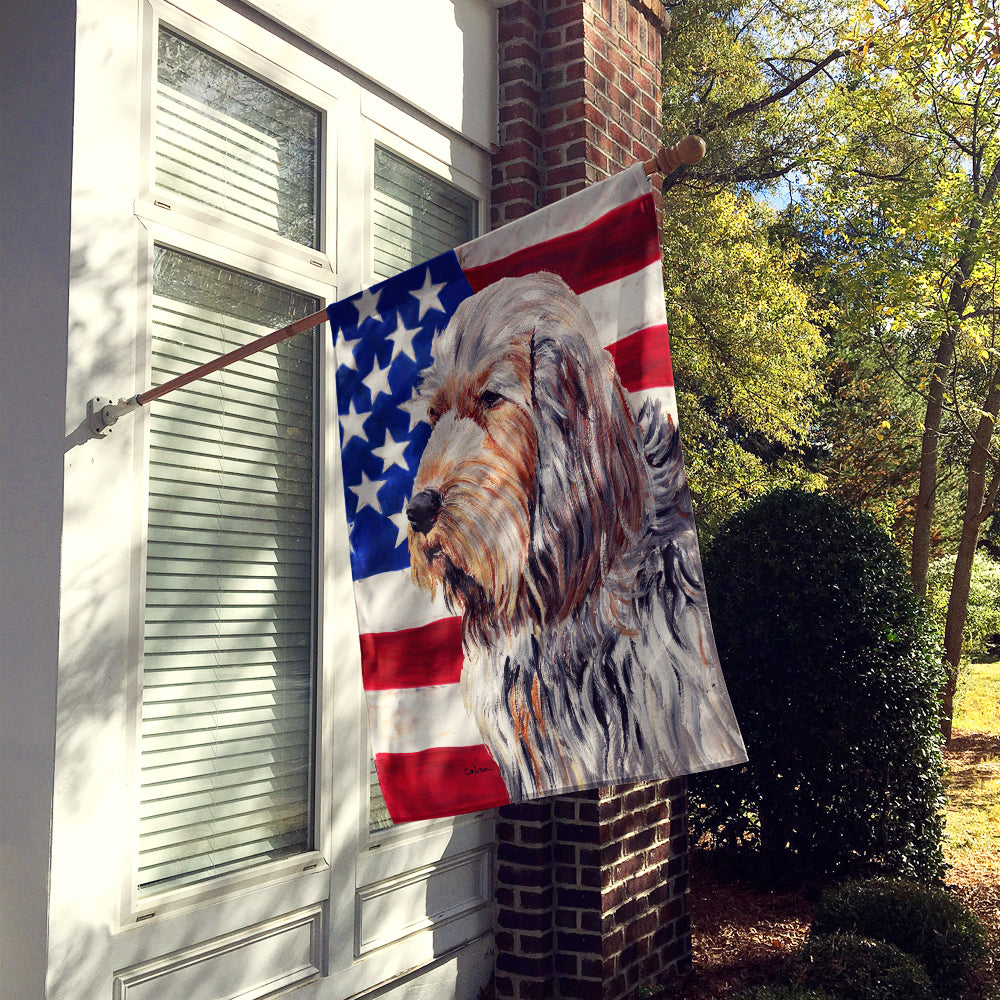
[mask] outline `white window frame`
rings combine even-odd
[[[326,251],[336,230],[335,200],[320,171],[318,195],[320,247],[312,249],[241,223],[172,192],[158,192],[154,183],[152,111],[159,23],[316,108],[321,116],[319,157],[322,164],[335,161],[337,97],[309,84],[286,68],[168,3],[146,3],[144,23],[144,110],[142,128],[141,187],[134,209],[147,237],[139,249],[140,339],[136,352],[137,384],[148,386],[151,356],[153,246],[158,244],[316,297],[321,307],[338,298],[332,255]],[[136,926],[164,914],[187,912],[250,888],[284,883],[302,873],[320,874],[329,871],[329,848],[320,819],[327,807],[320,792],[327,786],[322,773],[332,733],[321,734],[320,703],[333,684],[333,659],[322,635],[322,624],[335,609],[326,607],[330,580],[321,571],[315,581],[317,633],[313,656],[317,724],[313,797],[314,850],[139,899],[135,866],[135,846],[138,840],[139,734],[142,707],[141,683],[149,461],[149,407],[136,413],[136,510],[141,513],[133,532],[133,599],[130,617],[130,669],[128,673],[128,744],[134,754],[126,793],[131,812],[121,907],[121,927]],[[328,526],[338,524],[334,484],[317,469],[317,567],[328,565],[334,544]],[[331,377],[332,347],[324,327],[318,331],[317,388],[320,413],[336,403]],[[296,50],[261,31],[261,47],[285,48],[284,59],[295,60]],[[318,420],[317,456],[328,462],[329,445],[323,419]],[[339,464],[328,467],[339,477]]]
[[[139,352],[148,378],[151,349],[153,246],[160,246],[302,292],[318,299],[322,307],[330,298],[330,285],[297,272],[292,272],[208,240],[203,234],[144,219],[149,239],[142,251],[145,293],[144,309],[146,336]],[[216,898],[247,885],[283,881],[303,870],[328,867],[319,841],[320,829],[315,825],[315,849],[237,872],[139,898],[134,850],[128,859],[127,898],[123,903],[124,922],[142,922],[152,916]],[[132,808],[130,843],[134,846],[138,841],[139,761],[138,754],[142,709],[141,681],[146,569],[146,517],[139,519],[134,528],[134,578],[137,582],[130,630],[135,648],[129,675],[129,745],[136,749],[128,795]],[[148,509],[150,438],[149,407],[137,414],[137,511],[145,514]],[[317,485],[317,530],[320,561],[325,553],[321,532],[328,519],[323,515],[329,492],[321,477]],[[318,636],[313,655],[317,704],[328,675],[328,665],[323,662],[323,647]],[[319,407],[323,407],[324,372],[329,348],[320,332],[317,355]],[[317,631],[321,625],[324,578],[322,572],[314,583],[317,590]],[[323,422],[319,421],[317,454],[322,454],[326,444]],[[321,785],[317,774],[313,791],[314,817],[317,813],[316,793]],[[201,223],[190,229],[202,229]],[[323,758],[317,753],[317,764]]]
[[[317,58],[214,0],[183,0],[183,9],[165,0],[145,0],[141,43],[143,92],[141,182],[133,210],[143,229],[138,254],[140,340],[135,361],[137,387],[148,386],[154,242],[314,295],[324,304],[359,290],[372,280],[371,232],[375,143],[456,185],[477,200],[480,232],[486,231],[490,174],[488,154],[397,101],[366,89],[353,74]],[[493,811],[400,826],[369,835],[368,796],[368,742],[357,628],[350,577],[345,507],[338,454],[339,433],[335,417],[319,420],[319,547],[314,817],[315,851],[139,900],[134,867],[138,806],[138,737],[144,594],[149,425],[142,409],[136,414],[132,580],[128,679],[126,804],[131,813],[124,836],[129,851],[123,863],[118,926],[112,941],[113,966],[122,972],[122,982],[139,981],[147,967],[161,967],[165,955],[294,912],[315,912],[323,943],[317,958],[323,1000],[347,996],[397,978],[491,931]],[[153,182],[152,117],[157,32],[161,18],[165,26],[322,111],[319,249],[304,247],[231,220],[182,196],[158,192]],[[371,924],[386,902],[414,900],[432,880],[454,878],[466,895],[432,913],[422,911],[383,933]],[[320,413],[336,414],[334,358],[328,325],[318,331]]]
[[[408,823],[371,833],[368,790],[370,749],[366,708],[360,682],[360,657],[355,672],[357,684],[356,718],[362,745],[355,774],[340,771],[341,784],[334,790],[345,796],[358,796],[356,789],[361,788],[356,831],[357,843],[355,897],[349,904],[353,936],[332,940],[330,961],[338,996],[347,996],[374,983],[387,982],[409,968],[415,968],[464,942],[455,918],[471,911],[442,914],[436,924],[422,916],[401,933],[398,927],[394,937],[368,939],[365,925],[366,909],[382,892],[405,891],[408,882],[428,877],[441,869],[466,867],[466,874],[479,880],[484,905],[476,916],[483,935],[492,933],[492,874],[495,809],[462,816]],[[348,260],[348,249],[341,258],[344,296],[374,282],[373,259],[374,160],[376,144],[450,183],[477,200],[479,233],[488,229],[490,163],[484,152],[442,133],[386,98],[362,89],[360,93],[360,128],[357,134],[365,154],[360,158],[345,157],[358,167],[364,197],[359,222],[366,252]],[[433,930],[439,940],[433,943],[419,931]],[[357,647],[356,620],[349,640]],[[335,923],[335,895],[331,900],[331,924]],[[348,905],[342,906],[341,919],[348,919]]]

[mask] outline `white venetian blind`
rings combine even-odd
[[[381,147],[375,147],[374,241],[374,272],[380,279],[387,278],[468,241],[477,235],[477,201],[462,190],[421,169]]]
[[[138,877],[140,895],[197,882],[311,848],[314,696],[315,416],[314,334],[310,331],[169,394],[150,405],[149,503],[140,751],[141,784]],[[309,296],[158,246],[154,264],[152,379],[154,386],[318,308]]]
[[[477,235],[477,201],[461,190],[381,147],[376,145],[373,213],[374,273],[380,279],[387,278],[468,241]],[[373,760],[370,765],[370,829],[373,833],[392,825],[380,790]]]
[[[158,189],[176,193],[244,222],[310,247],[317,247],[317,181],[320,117],[317,111],[161,26],[159,40],[154,139],[155,181]]]

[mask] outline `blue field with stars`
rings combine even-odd
[[[328,307],[336,353],[338,410],[345,494],[350,535],[353,579],[358,580],[375,574],[408,567],[406,504],[410,497],[417,467],[431,431],[423,408],[412,405],[422,371],[430,365],[434,334],[445,326],[460,302],[473,294],[454,252],[450,251]]]

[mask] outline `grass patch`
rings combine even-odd
[[[956,704],[953,738],[949,746],[949,773],[947,777],[947,798],[948,861],[953,865],[965,861],[991,861],[1000,871],[1000,709],[1000,662],[973,663],[965,676]]]
[[[968,763],[957,762],[948,779],[948,796],[947,819],[948,840],[946,853],[951,864],[970,859],[1000,859],[1000,740],[996,740],[988,758],[979,757],[979,750],[962,751],[960,756],[968,758]]]
[[[963,731],[1000,736],[1000,660],[995,661],[974,663],[962,673],[956,699],[954,727]]]
[[[947,834],[945,857],[951,867],[946,877],[947,884],[976,914],[987,928],[991,941],[991,954],[978,971],[979,983],[968,992],[979,1000],[1000,1000],[1000,661],[974,663],[962,676],[957,694],[953,736],[946,750]]]

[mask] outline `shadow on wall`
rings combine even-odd
[[[121,871],[129,856],[130,812],[124,799],[131,784],[124,770],[136,691],[129,683],[129,669],[136,655],[130,644],[134,570],[138,562],[137,535],[133,530],[135,423],[102,440],[90,437],[85,402],[92,396],[130,395],[134,373],[137,296],[134,249],[139,223],[131,218],[133,231],[110,233],[95,222],[89,232],[76,230],[70,265],[70,316],[63,470],[64,475],[55,768],[49,889],[49,996],[55,1000],[106,995],[110,988],[110,941],[118,916]]]

